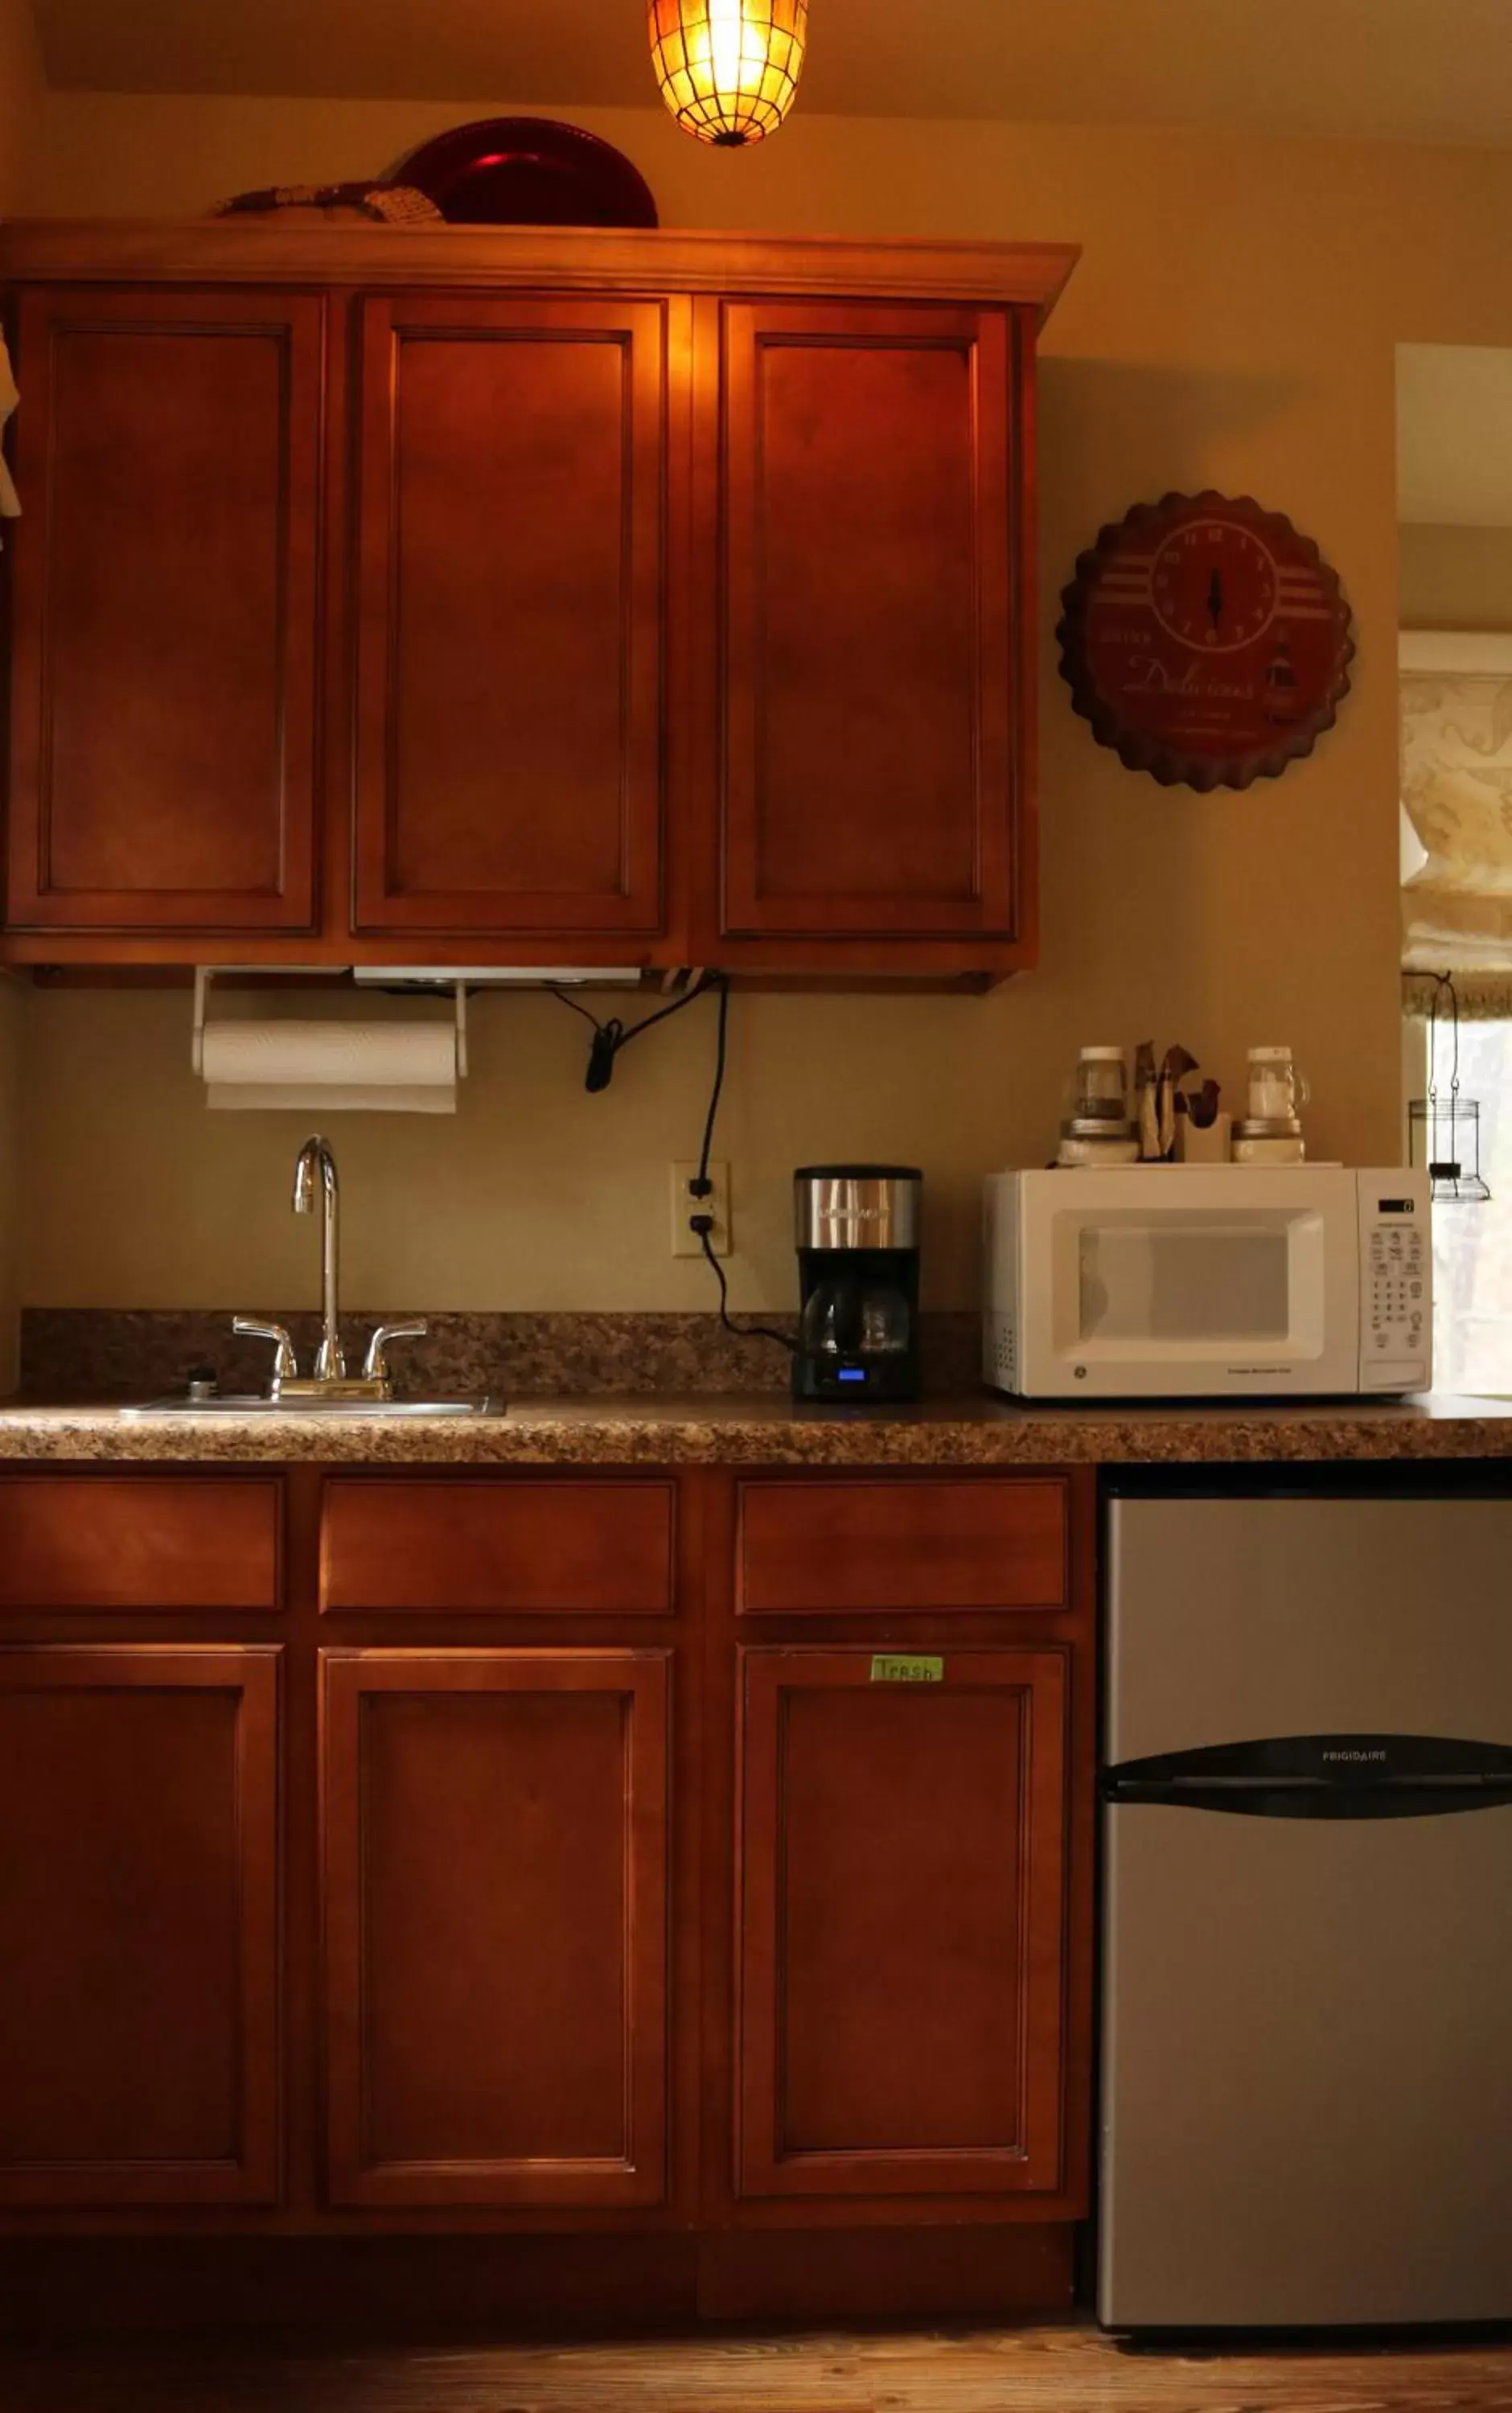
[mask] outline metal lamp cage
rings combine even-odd
[[[1477,1100],[1461,1097],[1460,1088],[1459,1002],[1451,975],[1438,973],[1429,1014],[1429,1094],[1409,1103],[1409,1163],[1415,1168],[1426,1167],[1430,1174],[1430,1196],[1434,1204],[1481,1204],[1490,1200],[1491,1192],[1480,1171],[1480,1107]],[[1446,1094],[1438,1086],[1438,1020],[1441,1002],[1447,1005],[1450,1032],[1450,1077]]]

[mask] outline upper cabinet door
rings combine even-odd
[[[720,933],[727,938],[871,940],[1022,939],[1019,789],[1022,633],[1015,581],[1025,538],[1017,503],[1015,325],[1009,309],[818,302],[722,305],[723,851]]]
[[[324,308],[321,298],[254,291],[156,291],[36,288],[20,306],[17,476],[25,512],[6,539],[14,548],[7,924],[22,930],[170,934],[310,931],[315,924],[316,695]]]
[[[437,297],[370,299],[362,310],[355,921],[361,932],[656,936],[662,925],[661,861],[665,468],[669,303],[652,300]]]

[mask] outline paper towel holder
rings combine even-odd
[[[194,975],[194,998],[191,1045],[191,1065],[196,1077],[204,1078],[204,1038],[212,984],[219,970],[238,978],[246,976],[243,968],[197,967]],[[455,1018],[455,1069],[458,1081],[467,1078],[469,1067],[467,984],[462,977],[445,984],[452,992]],[[341,977],[341,969],[331,970],[321,967],[319,977]]]

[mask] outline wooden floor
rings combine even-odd
[[[1482,2413],[1512,2406],[1512,2343],[1350,2349],[1304,2347],[1264,2352],[1127,2351],[1088,2331],[1063,2330],[700,2340],[615,2345],[293,2353],[277,2359],[204,2352],[168,2358],[158,2351],[39,2358],[0,2353],[0,2413]]]

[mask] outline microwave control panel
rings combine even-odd
[[[1361,1197],[1362,1250],[1362,1388],[1412,1389],[1426,1387],[1430,1375],[1431,1259],[1424,1200],[1411,1194],[1383,1195],[1373,1192]]]

